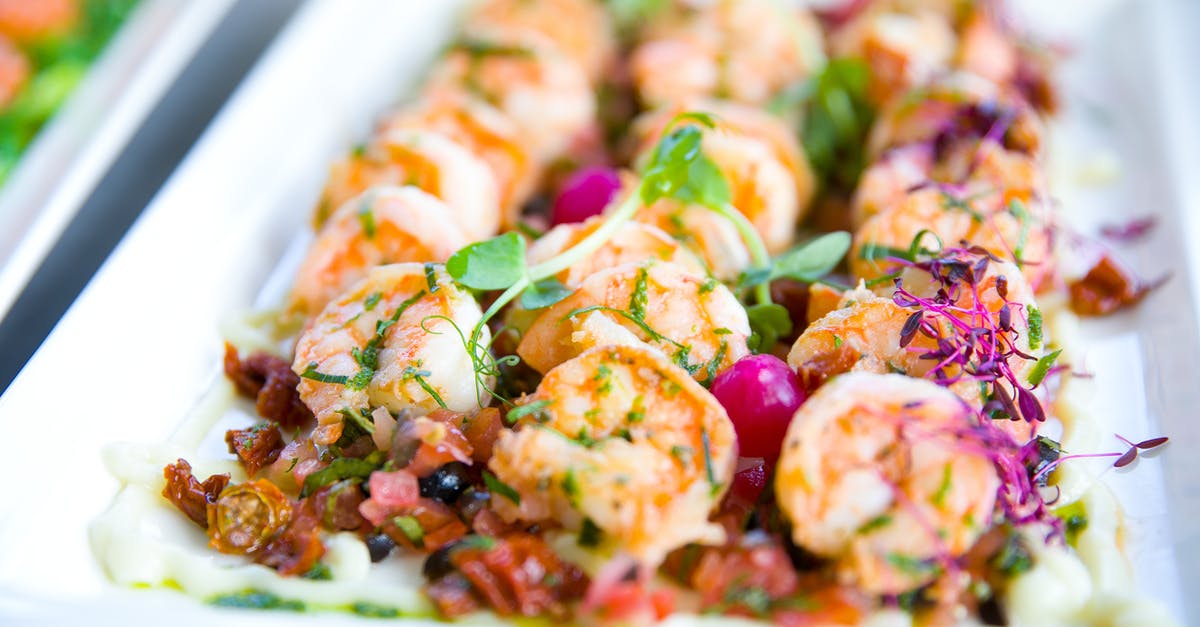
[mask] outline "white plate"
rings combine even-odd
[[[0,192],[0,319],[4,316],[49,250],[158,101],[232,5],[234,0],[208,0],[190,3],[185,0],[144,0],[114,37],[79,86],[32,142]]]
[[[107,441],[161,442],[220,371],[219,320],[250,305],[286,247],[305,224],[330,160],[366,132],[371,119],[415,80],[452,28],[455,3],[320,0],[304,8],[0,401],[0,427],[7,444],[0,466],[5,488],[0,499],[0,622],[57,624],[86,612],[90,620],[114,624],[207,623],[216,615],[245,624],[357,622],[351,615],[281,616],[269,613],[223,613],[171,592],[120,590],[107,582],[93,560],[85,538],[87,525],[106,505],[118,486],[103,470],[98,451]],[[1180,88],[1181,17],[1195,16],[1181,1],[1161,0],[1123,4],[1077,1],[1074,23],[1086,24],[1081,51],[1067,75],[1068,97],[1097,92],[1113,123],[1097,134],[1076,108],[1068,112],[1067,134],[1095,144],[1073,154],[1061,170],[1070,176],[1093,155],[1110,150],[1126,165],[1120,180],[1109,187],[1073,195],[1093,215],[1150,211],[1160,216],[1160,226],[1148,243],[1125,254],[1146,275],[1170,268],[1175,277],[1135,312],[1090,325],[1087,365],[1096,371],[1097,404],[1121,422],[1121,432],[1133,438],[1165,432],[1174,440],[1161,455],[1140,461],[1135,471],[1106,474],[1127,509],[1133,557],[1144,589],[1169,602],[1184,623],[1200,621],[1200,599],[1179,595],[1181,581],[1200,581],[1200,459],[1187,453],[1200,446],[1200,423],[1192,418],[1200,396],[1192,364],[1199,349],[1194,297],[1197,293],[1200,197],[1186,175],[1200,165],[1187,133],[1194,130],[1195,85]]]

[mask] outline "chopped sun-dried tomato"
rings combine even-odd
[[[324,527],[333,530],[356,530],[363,527],[365,520],[359,511],[359,507],[366,498],[361,488],[358,480],[347,479],[319,489],[311,498]]]
[[[271,482],[262,479],[229,486],[222,491],[214,506],[208,508],[208,529],[211,546],[225,553],[249,555],[258,551],[280,534],[290,524],[293,509],[290,500]]]
[[[472,458],[476,463],[486,464],[491,457],[493,446],[503,427],[500,409],[490,407],[481,410],[476,414],[465,418],[462,426],[463,432],[472,449]]]
[[[162,494],[194,522],[204,528],[208,526],[207,512],[209,505],[217,501],[218,496],[230,481],[230,476],[226,474],[212,475],[203,482],[198,481],[192,473],[190,464],[182,459],[163,468],[166,481]]]
[[[453,509],[439,502],[425,498],[420,498],[415,505],[408,507],[386,519],[381,526],[382,531],[400,546],[429,551],[435,550],[466,535],[469,530]]]
[[[1155,286],[1143,283],[1129,271],[1118,264],[1107,253],[1093,266],[1083,278],[1071,282],[1069,286],[1071,309],[1081,315],[1094,316],[1105,315],[1137,303]]]
[[[225,440],[231,453],[236,455],[249,476],[253,477],[262,468],[274,462],[283,448],[282,437],[277,425],[273,423],[255,425],[247,429],[234,429],[226,432]]]
[[[259,415],[273,421],[286,428],[293,428],[312,420],[312,413],[300,399],[297,390],[300,380],[284,359],[261,352],[241,360],[235,347],[226,342],[224,361],[224,372],[242,396],[256,400],[256,410]]]
[[[299,575],[309,572],[318,562],[325,552],[325,545],[321,542],[319,529],[321,522],[312,497],[308,497],[296,505],[291,522],[284,531],[263,548],[255,557],[255,561],[277,570],[282,575]]]
[[[555,620],[563,620],[569,617],[569,602],[581,598],[587,587],[587,577],[577,567],[561,560],[543,540],[531,534],[516,533],[500,538],[488,538],[476,536],[451,547],[449,558],[455,571],[438,579],[425,589],[443,615],[451,618],[485,606],[502,616],[546,616]],[[473,605],[468,598],[468,593],[478,605]]]

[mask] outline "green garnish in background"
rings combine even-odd
[[[0,112],[0,184],[4,183],[29,144],[84,77],[90,64],[97,58],[109,40],[136,5],[138,0],[85,0],[81,3],[78,23],[65,35],[23,46],[21,50],[29,58],[31,77],[7,108]]]

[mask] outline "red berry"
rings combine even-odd
[[[587,167],[576,171],[566,180],[552,206],[551,221],[553,225],[582,222],[593,216],[601,214],[608,204],[620,189],[621,181],[616,171],[606,167]]]
[[[710,390],[727,411],[733,423],[738,438],[740,455],[747,457],[763,457],[770,466],[777,460],[791,419],[807,397],[794,372],[781,360],[768,353],[746,357],[716,376]]]

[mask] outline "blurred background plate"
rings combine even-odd
[[[235,0],[142,0],[69,98],[24,153],[17,167],[0,190],[0,318],[2,318],[48,251],[168,87],[233,4]]]

